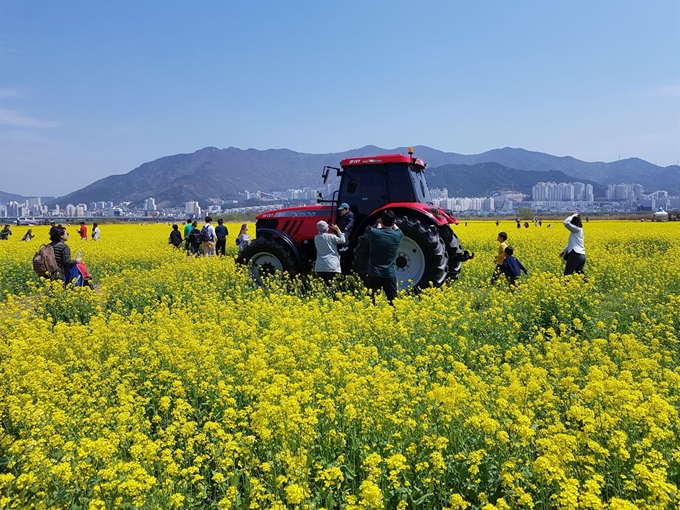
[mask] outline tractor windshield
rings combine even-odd
[[[415,201],[423,203],[432,204],[432,198],[424,176],[424,171],[420,168],[411,166],[409,169],[409,173],[413,183],[413,188],[417,198]]]

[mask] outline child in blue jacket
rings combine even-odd
[[[518,259],[513,256],[514,250],[510,245],[505,248],[505,258],[501,266],[501,271],[506,277],[510,286],[514,286],[516,282],[516,279],[520,277],[522,271],[527,275],[529,274],[527,270]]]

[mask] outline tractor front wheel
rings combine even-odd
[[[281,241],[275,239],[270,237],[262,237],[251,241],[247,248],[243,251],[241,260],[247,264],[253,277],[258,283],[262,283],[262,277],[268,276],[278,272],[288,272],[292,276],[297,273],[297,268],[293,254],[290,248]]]

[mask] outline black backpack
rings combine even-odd
[[[209,226],[205,225],[201,228],[200,235],[200,240],[203,242],[208,242],[212,241],[212,237],[207,227]]]

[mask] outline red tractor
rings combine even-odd
[[[440,207],[434,205],[424,176],[425,162],[413,156],[413,151],[409,148],[409,155],[389,154],[370,157],[349,158],[340,162],[340,168],[325,166],[322,175],[325,184],[332,169],[341,179],[339,189],[335,191],[331,200],[321,200],[315,205],[281,209],[262,213],[256,217],[256,237],[242,254],[242,261],[248,264],[254,277],[258,280],[261,275],[283,270],[293,275],[311,270],[316,257],[314,238],[317,233],[317,221],[324,220],[330,224],[338,223],[338,204],[349,203],[355,218],[353,230],[348,240],[348,256],[344,257],[343,272],[355,271],[363,278],[366,274],[368,261],[363,248],[364,234],[367,228],[375,225],[383,210],[392,209],[396,216],[396,225],[405,233],[396,261],[398,285],[400,289],[416,287],[439,286],[448,278],[457,279],[462,263],[475,255],[464,251],[450,226],[459,222]]]

